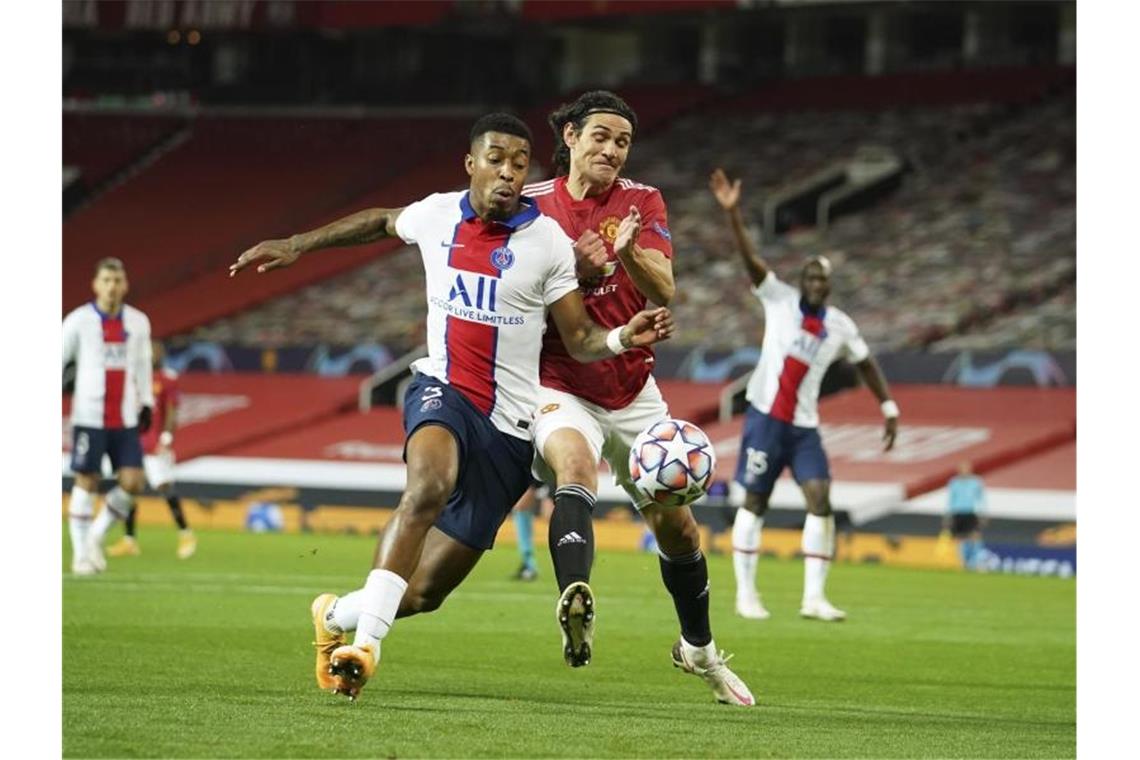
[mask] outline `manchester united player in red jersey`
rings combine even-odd
[[[169,368],[164,368],[165,351],[162,343],[154,339],[152,343],[153,385],[155,399],[154,416],[151,427],[141,437],[144,470],[147,482],[166,499],[172,516],[180,531],[176,553],[179,559],[188,559],[196,552],[197,539],[189,527],[183,512],[180,498],[175,491],[174,470],[175,463],[174,434],[177,427],[177,410],[179,399],[178,374]],[[136,538],[137,506],[133,506],[125,523],[125,534],[117,543],[107,549],[107,555],[113,557],[137,556],[142,553]]]
[[[754,705],[749,688],[729,669],[713,641],[709,619],[709,592],[706,560],[701,552],[698,526],[689,508],[663,509],[649,502],[634,488],[628,473],[628,452],[634,437],[650,424],[669,415],[652,375],[653,351],[643,347],[587,366],[572,359],[556,328],[545,332],[540,371],[542,385],[535,425],[536,475],[556,488],[548,541],[561,594],[555,612],[562,629],[564,658],[573,667],[586,665],[591,659],[596,602],[588,581],[595,551],[591,519],[596,498],[598,460],[603,457],[658,539],[662,578],[674,601],[682,633],[672,650],[673,665],[703,678],[722,703]],[[548,121],[555,133],[554,178],[523,189],[574,241],[586,310],[600,326],[620,326],[649,302],[667,306],[673,296],[672,249],[665,205],[658,189],[619,177],[637,130],[637,115],[620,97],[608,91],[592,91],[553,112]]]

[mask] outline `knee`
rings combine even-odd
[[[683,510],[678,517],[669,517],[656,521],[653,526],[658,545],[664,553],[671,556],[691,553],[699,550],[701,538],[699,526],[689,510]]]
[[[81,489],[90,493],[97,493],[99,486],[99,477],[95,475],[83,473],[77,473],[75,477],[75,484]]]
[[[742,507],[760,517],[762,517],[768,509],[770,494],[763,494],[747,493]]]
[[[813,497],[809,497],[806,501],[806,508],[809,513],[819,517],[828,517],[833,513],[828,494],[818,494]]]
[[[441,512],[447,501],[453,488],[453,483],[436,472],[409,479],[409,483],[400,501],[399,509],[410,515],[433,519]]]
[[[559,457],[553,467],[555,471],[558,485],[576,484],[585,486],[596,492],[597,465],[589,451],[576,449]]]
[[[142,492],[145,486],[145,481],[141,472],[123,472],[120,478],[120,486],[127,492],[132,495],[136,495]]]
[[[430,588],[409,588],[401,602],[399,611],[400,617],[431,612],[438,609],[442,606],[445,596]]]

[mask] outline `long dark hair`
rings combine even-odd
[[[609,91],[597,90],[583,93],[574,102],[561,105],[548,116],[548,123],[554,132],[555,146],[552,162],[554,177],[569,174],[570,162],[570,151],[563,138],[563,128],[566,123],[572,123],[575,131],[581,132],[590,114],[602,112],[613,113],[629,120],[635,135],[638,127],[637,116],[631,107],[619,96]]]

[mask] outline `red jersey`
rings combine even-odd
[[[555,219],[574,242],[589,228],[602,236],[609,259],[602,277],[580,284],[586,311],[597,324],[610,329],[625,325],[634,314],[646,308],[647,299],[638,289],[618,259],[612,247],[621,221],[633,205],[638,208],[642,219],[638,243],[641,247],[655,249],[672,258],[671,236],[668,229],[666,209],[660,191],[621,177],[603,194],[577,201],[566,190],[566,176],[527,186],[522,193],[536,200],[542,213]],[[631,403],[647,382],[654,362],[653,351],[648,348],[633,348],[609,359],[583,364],[570,356],[553,321],[548,319],[540,362],[540,378],[544,386],[569,393],[610,410],[621,409]]]
[[[177,405],[179,401],[178,374],[172,370],[165,368],[153,374],[153,391],[155,402],[151,426],[141,437],[141,442],[145,455],[154,454],[157,448],[159,437],[165,428],[167,418],[166,413],[169,404]]]

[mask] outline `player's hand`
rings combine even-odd
[[[608,260],[608,256],[603,239],[593,230],[586,230],[572,246],[576,257],[576,267],[578,280],[590,280],[603,274],[605,265]]]
[[[629,214],[622,220],[618,228],[614,242],[614,251],[620,256],[631,253],[640,233],[641,225],[641,218],[638,209],[634,206],[630,206]]]
[[[621,336],[622,344],[628,348],[646,346],[669,339],[675,330],[672,315],[668,308],[664,307],[641,311],[633,317],[622,331]]]
[[[710,176],[710,189],[716,199],[725,211],[731,211],[737,207],[741,193],[741,180],[738,179],[731,183],[722,169],[718,168]]]
[[[257,272],[261,273],[292,265],[301,255],[299,251],[295,251],[288,239],[278,239],[263,241],[243,252],[229,270],[230,277],[234,276],[240,271],[250,265],[258,264]]]
[[[152,424],[153,412],[152,408],[149,406],[142,406],[138,413],[138,429],[140,433],[144,433],[148,431]]]
[[[888,417],[885,421],[885,427],[883,437],[884,447],[883,452],[890,451],[894,446],[896,440],[898,429],[898,417]]]

